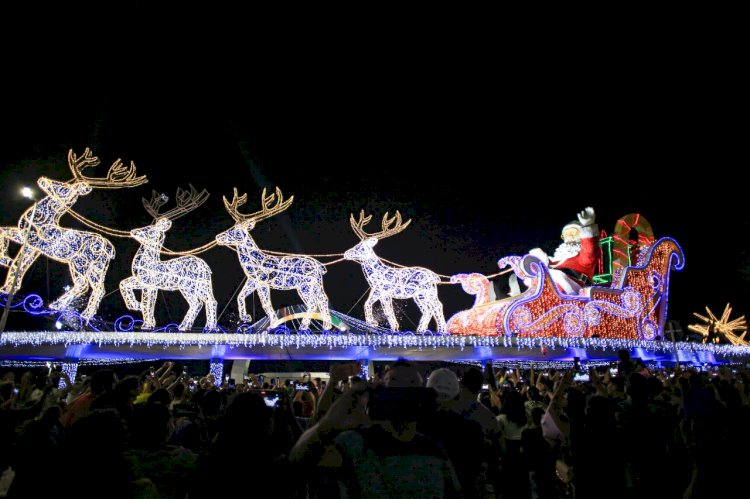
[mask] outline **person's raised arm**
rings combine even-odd
[[[173,369],[175,365],[175,362],[169,361],[164,364],[156,373],[161,373],[157,377],[159,382],[159,386],[162,386],[167,380]]]
[[[341,456],[333,445],[335,439],[338,434],[346,430],[360,427],[370,422],[366,409],[368,397],[368,392],[364,385],[356,385],[345,390],[331,405],[329,409],[323,417],[309,429],[305,431],[295,444],[289,454],[290,461],[294,463],[303,463],[316,464],[326,467],[339,467],[342,463]]]
[[[349,376],[357,375],[360,371],[359,364],[355,362],[343,364],[334,364],[331,368],[327,385],[317,402],[313,418],[313,422],[319,421],[332,404],[334,397],[336,388],[339,382],[348,380]]]
[[[570,369],[565,372],[557,386],[553,394],[548,407],[547,412],[561,433],[568,437],[570,432],[570,425],[561,418],[562,412],[562,401],[567,391],[572,385],[572,381],[574,374],[574,370]]]

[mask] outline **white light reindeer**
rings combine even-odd
[[[154,218],[154,224],[142,228],[131,230],[131,236],[142,244],[132,262],[132,276],[121,281],[119,287],[127,308],[131,310],[141,310],[143,318],[142,329],[153,329],[155,325],[154,310],[158,290],[179,290],[190,306],[178,329],[182,331],[190,329],[202,307],[206,307],[206,324],[204,330],[216,330],[217,312],[217,303],[212,292],[211,269],[205,261],[193,255],[182,256],[161,262],[160,255],[165,237],[165,233],[171,226],[173,220],[190,212],[207,200],[208,194],[205,190],[199,193],[191,184],[189,192],[178,188],[176,198],[177,206],[162,215],[158,210],[168,201],[168,196],[154,192],[151,201],[143,200],[144,207]],[[141,303],[137,301],[134,290],[141,289]]]
[[[326,272],[325,267],[315,259],[304,256],[274,256],[261,251],[250,234],[256,223],[283,211],[291,205],[294,196],[284,202],[281,190],[277,187],[275,193],[267,196],[264,188],[262,195],[262,210],[251,214],[240,214],[238,208],[247,201],[247,193],[239,197],[236,187],[231,204],[224,196],[224,203],[227,210],[236,223],[232,228],[217,235],[216,240],[218,244],[236,248],[240,262],[247,276],[247,281],[238,295],[237,300],[241,321],[250,322],[253,318],[247,313],[245,299],[256,290],[264,310],[269,318],[271,328],[280,323],[270,301],[270,289],[285,290],[296,289],[307,310],[301,325],[302,329],[308,329],[314,313],[318,313],[326,330],[330,329],[331,321],[327,295],[324,290],[322,277]]]
[[[376,301],[380,301],[392,331],[399,331],[399,325],[393,310],[392,299],[414,299],[422,314],[416,331],[424,332],[433,317],[437,325],[437,332],[446,331],[446,322],[443,313],[443,307],[438,298],[437,285],[440,281],[439,276],[428,269],[420,267],[407,267],[399,268],[386,265],[374,254],[373,247],[379,240],[401,232],[408,226],[411,220],[403,224],[398,210],[394,217],[389,219],[387,213],[383,216],[381,232],[367,234],[362,228],[371,220],[372,215],[366,217],[363,209],[357,222],[351,214],[350,221],[353,230],[362,242],[345,252],[344,258],[360,263],[366,279],[370,286],[370,293],[364,305],[366,321],[372,325],[377,325],[373,312],[373,306]]]
[[[38,184],[47,196],[25,211],[16,227],[0,227],[0,264],[10,267],[5,283],[0,292],[10,294],[20,287],[25,273],[40,254],[69,265],[73,286],[49,306],[54,310],[65,310],[73,300],[83,295],[91,287],[91,293],[86,308],[80,315],[88,321],[96,314],[101,300],[105,293],[104,286],[105,275],[116,251],[112,243],[99,234],[85,231],[63,228],[59,223],[61,216],[68,211],[81,195],[86,195],[94,188],[112,188],[135,187],[148,181],[145,176],[135,177],[135,165],[131,162],[130,167],[124,167],[119,159],[110,167],[106,178],[94,178],[83,175],[84,169],[98,165],[99,161],[88,148],[79,159],[71,149],[68,154],[68,163],[74,178],[66,183],[43,177],[38,178]],[[7,255],[9,240],[23,246],[13,261]]]

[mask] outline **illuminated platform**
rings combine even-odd
[[[312,334],[232,334],[113,332],[7,332],[0,339],[0,360],[56,360],[74,362],[79,360],[118,361],[156,358],[171,359],[357,360],[391,361],[400,358],[418,361],[430,361],[559,362],[572,361],[574,357],[590,362],[617,361],[618,350],[627,349],[632,355],[648,363],[722,364],[750,362],[750,347],[697,343],[600,339],[596,338],[533,338],[412,334],[352,334],[348,333]]]

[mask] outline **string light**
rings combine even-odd
[[[392,299],[414,299],[422,314],[416,331],[425,332],[432,318],[436,321],[438,333],[446,331],[446,323],[443,312],[443,306],[438,297],[437,286],[441,278],[431,270],[420,267],[403,267],[399,268],[385,265],[372,249],[379,240],[394,235],[405,229],[411,222],[402,223],[401,216],[398,210],[393,218],[389,218],[387,212],[382,219],[382,231],[375,233],[366,233],[363,228],[371,220],[372,216],[366,216],[363,209],[357,222],[351,214],[350,223],[355,234],[360,238],[361,242],[344,253],[345,259],[359,262],[370,288],[370,293],[364,304],[366,322],[372,325],[378,325],[373,313],[374,302],[380,301],[392,332],[400,330],[393,308]]]
[[[394,349],[393,356],[409,357],[409,351],[418,352],[427,349],[446,349],[445,357],[450,357],[452,351],[455,358],[473,358],[478,359],[499,358],[504,351],[514,356],[525,351],[530,355],[536,355],[531,350],[546,349],[548,356],[553,357],[557,349],[581,349],[593,351],[610,351],[639,349],[643,352],[672,355],[676,351],[686,358],[710,355],[717,357],[750,357],[750,346],[737,346],[726,344],[678,342],[630,339],[482,336],[464,336],[409,332],[377,335],[368,334],[274,334],[265,332],[256,334],[178,333],[164,333],[142,332],[137,333],[57,332],[36,331],[5,333],[0,339],[0,346],[21,347],[25,346],[36,347],[54,345],[95,345],[102,350],[108,347],[119,348],[125,346],[136,349],[205,347],[224,346],[229,349],[240,348],[279,349],[291,354],[295,350],[324,349],[332,351],[352,349]],[[119,362],[121,358],[114,354],[109,362]],[[423,355],[414,353],[418,359]]]
[[[331,321],[328,298],[323,288],[323,276],[326,272],[324,265],[309,256],[275,256],[260,250],[250,233],[257,223],[287,209],[292,203],[294,196],[284,202],[281,190],[277,187],[276,192],[267,197],[265,188],[262,194],[262,210],[251,214],[240,214],[238,210],[247,200],[247,194],[238,197],[238,191],[234,187],[234,196],[231,204],[225,196],[223,200],[227,211],[236,223],[231,229],[216,235],[216,243],[236,249],[240,263],[247,277],[246,282],[236,298],[241,320],[249,323],[252,319],[246,308],[246,298],[256,291],[272,328],[281,323],[271,304],[269,289],[284,290],[295,289],[306,306],[307,310],[301,325],[302,329],[309,329],[311,320],[316,316],[320,317],[325,329],[331,329]]]
[[[7,227],[0,230],[0,263],[11,266],[6,281],[0,292],[11,295],[14,287],[20,287],[26,272],[41,254],[49,258],[69,265],[74,285],[50,305],[51,309],[61,311],[69,307],[73,301],[82,296],[91,288],[91,293],[86,307],[81,315],[87,319],[93,318],[104,295],[104,279],[111,260],[115,258],[115,249],[112,243],[100,234],[61,227],[59,223],[62,215],[68,211],[81,195],[86,195],[94,188],[108,189],[137,186],[146,182],[146,177],[135,177],[135,167],[132,161],[129,168],[124,167],[119,159],[111,166],[105,178],[86,177],[82,172],[87,168],[98,165],[99,161],[88,148],[79,159],[71,149],[68,154],[68,163],[74,178],[68,182],[55,181],[46,177],[40,177],[36,183],[47,195],[24,212],[19,220],[17,228]],[[21,250],[11,263],[6,253],[9,240],[22,245]]]
[[[225,207],[237,223],[198,251],[220,244],[235,248],[247,280],[237,298],[241,324],[230,332],[216,324],[216,306],[208,264],[190,253],[162,262],[165,234],[174,219],[202,205],[209,193],[177,189],[177,207],[165,214],[158,211],[169,199],[158,193],[143,205],[154,217],[153,224],[128,233],[142,244],[132,262],[132,275],[119,284],[128,309],[142,312],[142,320],[126,315],[115,321],[113,328],[95,316],[102,298],[104,276],[115,253],[113,244],[99,234],[60,227],[59,220],[81,196],[96,188],[133,187],[145,183],[145,177],[135,177],[135,165],[125,168],[118,159],[105,178],[85,177],[81,171],[99,163],[87,148],[80,159],[70,150],[67,160],[75,178],[67,184],[42,177],[37,182],[47,195],[21,216],[17,227],[0,228],[0,263],[11,267],[3,291],[15,278],[19,283],[40,253],[70,265],[74,283],[47,308],[37,294],[7,305],[37,315],[59,312],[55,324],[59,332],[28,332],[6,333],[0,339],[0,346],[91,345],[138,348],[211,347],[301,350],[392,349],[397,356],[401,350],[447,349],[459,356],[478,356],[493,349],[604,349],[639,348],[645,351],[671,353],[678,357],[745,356],[749,346],[732,332],[740,327],[738,320],[729,321],[727,311],[717,327],[734,345],[674,345],[660,341],[667,312],[670,270],[681,270],[684,263],[682,249],[670,237],[654,242],[649,223],[636,214],[620,219],[611,243],[613,253],[636,261],[635,265],[613,270],[611,288],[591,287],[588,296],[562,296],[551,281],[548,268],[532,257],[508,256],[497,262],[501,269],[509,265],[518,277],[533,284],[525,293],[505,300],[495,300],[488,277],[478,273],[454,275],[450,280],[476,296],[473,308],[457,313],[446,323],[437,289],[441,275],[423,267],[401,267],[377,256],[372,249],[379,240],[403,231],[412,221],[402,222],[400,213],[383,216],[381,232],[367,233],[363,228],[373,218],[360,211],[359,220],[350,215],[351,226],[361,242],[344,253],[345,259],[360,263],[370,288],[363,321],[330,310],[323,286],[324,264],[307,255],[283,255],[261,251],[249,233],[257,222],[288,209],[294,198],[284,200],[280,189],[269,195],[263,190],[261,211],[244,216],[237,210],[248,198],[235,190],[232,202],[224,198]],[[154,310],[158,290],[180,290],[191,306],[180,324],[169,324],[156,328]],[[401,332],[392,303],[394,299],[413,299],[423,313],[415,332]],[[270,290],[296,290],[305,306],[278,316],[271,305]],[[257,289],[270,329],[260,332],[260,321],[253,325],[244,301]],[[205,334],[193,334],[190,330],[201,307],[206,306]],[[375,302],[380,300],[389,328],[380,327],[372,309]],[[625,244],[632,226],[639,230],[637,253]],[[6,255],[9,241],[28,246],[12,260]],[[91,295],[82,314],[73,309],[76,301],[91,288]],[[313,318],[324,325],[319,335],[309,331]],[[74,374],[78,363],[65,361]],[[136,301],[135,289],[141,290],[141,302]],[[427,329],[434,319],[436,327],[434,332]],[[136,326],[149,332],[135,332]],[[121,236],[116,230],[106,234]]]
[[[591,287],[589,297],[560,295],[550,277],[547,269],[536,257],[528,256],[520,261],[518,257],[505,257],[498,262],[500,267],[511,266],[520,279],[531,279],[532,287],[520,295],[502,300],[483,304],[456,314],[448,320],[448,330],[453,334],[517,335],[521,337],[591,337],[652,340],[661,335],[666,313],[670,269],[681,270],[684,264],[682,249],[672,238],[662,238],[649,248],[643,266],[626,268],[616,285],[611,288]]]
[[[214,377],[214,386],[221,386],[223,378],[223,369],[224,371],[223,361],[215,359],[212,359],[210,363],[209,370],[209,374],[212,374]]]
[[[487,277],[482,274],[476,273],[469,274],[463,273],[451,276],[450,283],[457,283],[461,284],[462,288],[466,293],[475,295],[475,300],[473,307],[491,302],[495,300],[495,296],[494,289]]]
[[[205,330],[211,331],[216,329],[217,302],[213,294],[211,278],[211,269],[205,261],[194,255],[181,256],[170,260],[162,261],[160,255],[166,232],[172,225],[172,220],[184,215],[195,209],[207,200],[209,194],[205,191],[199,192],[191,185],[189,190],[177,189],[177,206],[166,213],[159,213],[158,209],[168,202],[168,196],[154,192],[151,201],[143,200],[145,208],[156,219],[152,225],[132,230],[130,235],[141,244],[135,255],[131,266],[133,275],[121,281],[119,287],[127,308],[142,312],[144,329],[152,329],[156,326],[154,314],[157,294],[159,290],[179,290],[188,303],[189,308],[178,328],[181,332],[190,329],[202,307],[205,307],[206,317]],[[134,290],[141,289],[141,302],[137,301]]]

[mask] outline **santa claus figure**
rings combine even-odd
[[[595,213],[593,207],[587,207],[577,215],[578,221],[571,222],[563,227],[561,235],[563,242],[556,250],[553,256],[549,257],[544,251],[539,248],[532,249],[529,254],[538,258],[549,267],[551,277],[561,293],[567,294],[578,295],[582,288],[591,286],[598,259],[598,227],[595,223]]]

